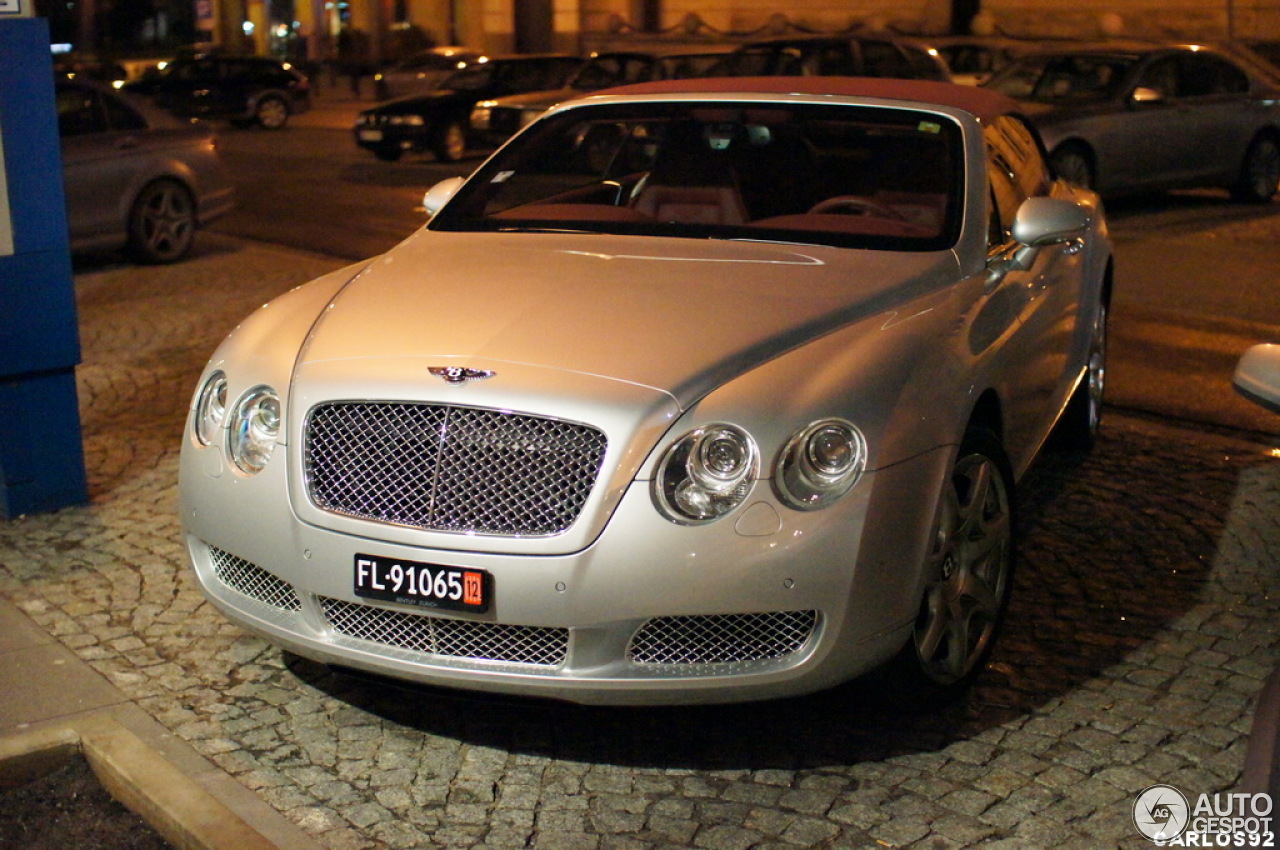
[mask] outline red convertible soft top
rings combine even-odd
[[[1003,114],[1020,112],[1018,105],[1005,95],[984,88],[931,81],[865,77],[819,76],[797,77],[773,76],[769,77],[696,78],[635,84],[598,91],[594,95],[630,95],[695,94],[711,96],[726,94],[788,94],[877,98],[951,107],[966,111],[984,120]]]

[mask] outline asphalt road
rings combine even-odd
[[[1250,344],[1280,340],[1280,250],[1280,201],[1262,206],[1232,203],[1223,192],[1203,191],[1108,203],[1117,256],[1117,282],[1112,314],[1108,402],[1116,407],[1189,421],[1271,434],[1277,432],[1276,418],[1239,397],[1229,383],[1236,360]],[[454,165],[436,163],[429,154],[408,156],[396,163],[380,162],[355,146],[345,114],[323,123],[310,115],[281,132],[225,130],[220,146],[237,182],[239,209],[216,227],[224,232],[356,260],[383,252],[413,232],[425,220],[420,204],[424,190],[443,178],[467,173],[482,161],[480,153]]]

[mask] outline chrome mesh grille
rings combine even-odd
[[[306,429],[304,459],[311,500],[321,509],[350,516],[432,530],[503,535],[553,535],[564,531],[576,520],[601,468],[606,446],[605,434],[588,426],[542,417],[444,405],[351,402],[322,405],[311,412]]]
[[[457,658],[550,666],[563,664],[567,654],[568,629],[534,627],[442,618],[374,607],[320,596],[323,610],[333,628],[346,636],[412,651]]]
[[[818,623],[818,612],[808,611],[699,616],[660,617],[647,620],[633,635],[627,649],[628,660],[639,664],[718,664],[775,659],[797,651],[809,640]]]
[[[226,586],[250,598],[274,607],[293,612],[301,611],[301,600],[291,585],[248,561],[218,548],[210,547],[210,554],[215,576]]]

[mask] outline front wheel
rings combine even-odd
[[[1275,139],[1268,137],[1259,137],[1252,142],[1245,156],[1238,181],[1231,191],[1232,196],[1235,200],[1252,203],[1265,203],[1270,201],[1280,187],[1280,146]]]
[[[156,264],[175,262],[185,256],[192,246],[197,225],[197,217],[194,199],[186,187],[173,180],[159,180],[144,187],[135,200],[130,212],[127,227],[127,250],[132,257],[140,262]]]
[[[974,427],[966,433],[938,499],[933,529],[924,564],[924,588],[912,635],[894,663],[894,674],[907,704],[930,708],[959,697],[980,673],[993,646],[1007,606],[1013,573],[1013,474],[999,439],[990,430]]]
[[[1094,446],[1100,429],[1106,373],[1108,308],[1105,302],[1100,302],[1092,325],[1085,373],[1068,403],[1054,435],[1056,446],[1069,450],[1089,450]]]
[[[289,116],[288,106],[281,98],[272,96],[261,99],[255,108],[254,117],[257,123],[265,129],[273,130],[283,128],[287,123]]]

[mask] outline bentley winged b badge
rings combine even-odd
[[[429,372],[433,375],[441,378],[449,384],[461,384],[475,380],[484,380],[492,377],[497,373],[491,370],[486,370],[463,367],[449,366],[451,367],[429,367]]]

